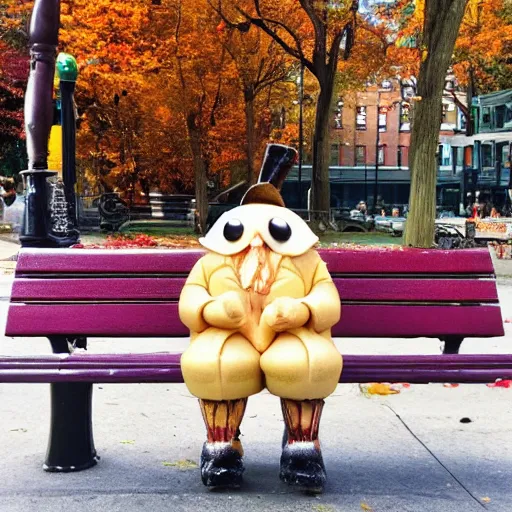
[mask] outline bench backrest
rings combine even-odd
[[[22,249],[19,254],[9,310],[6,331],[7,336],[32,336],[71,335],[118,337],[171,337],[188,336],[188,331],[177,316],[177,304],[180,292],[190,269],[203,253],[196,250],[152,250]],[[484,337],[504,335],[492,262],[487,248],[456,251],[405,249],[364,248],[356,249],[322,250],[321,255],[326,262],[340,293],[342,305],[342,320],[333,328],[333,335],[341,337],[435,337],[451,335]]]

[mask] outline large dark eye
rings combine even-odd
[[[288,240],[291,236],[291,229],[289,225],[282,219],[278,218],[272,218],[269,223],[269,231],[272,237],[276,240],[280,242],[284,242]]]
[[[239,240],[244,232],[244,228],[240,220],[236,219],[232,219],[225,224],[223,233],[225,238],[229,241],[233,242]]]

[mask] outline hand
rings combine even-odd
[[[309,320],[310,312],[307,306],[298,299],[294,299],[289,297],[281,297],[276,299],[264,309],[262,319],[276,332],[280,332],[301,327]]]
[[[238,329],[246,323],[247,319],[245,304],[241,295],[233,290],[217,296],[215,300],[207,304],[203,311],[203,318],[210,326],[226,329]]]

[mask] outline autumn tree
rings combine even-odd
[[[0,0],[0,57],[0,175],[11,175],[25,169],[27,165],[23,118],[23,101],[28,75],[28,55],[23,53],[27,43],[28,34],[19,26],[26,20],[28,15],[27,11],[20,12],[16,7],[11,5],[4,0]]]
[[[249,23],[263,31],[285,50],[290,55],[299,61],[318,81],[319,91],[316,112],[315,132],[313,144],[313,168],[311,190],[312,200],[311,209],[317,212],[328,212],[330,208],[329,157],[329,127],[330,111],[334,90],[339,58],[348,59],[353,45],[356,15],[358,5],[357,1],[348,0],[334,3],[327,0],[316,1],[310,0],[300,0],[300,2],[284,2],[276,3],[269,0],[252,0],[248,8],[242,1],[235,4],[240,18],[230,21],[235,24]],[[218,9],[222,10],[222,0],[217,0]]]
[[[442,114],[442,99],[447,70],[451,63],[453,51],[466,6],[468,0],[425,0],[423,11],[423,27],[420,45],[421,53],[421,62],[418,77],[417,91],[418,99],[414,108],[414,120],[412,128],[409,161],[411,176],[410,207],[404,239],[404,245],[418,247],[431,247],[434,237],[436,206],[437,163],[436,158]]]
[[[26,165],[25,145],[23,127],[23,100],[27,79],[28,59],[15,49],[10,48],[0,40],[0,175],[11,175],[24,169]]]
[[[241,111],[237,102],[236,73],[234,65],[225,47],[221,44],[216,29],[217,24],[212,23],[213,12],[208,6],[206,0],[199,2],[188,0],[180,0],[162,6],[163,11],[156,23],[159,27],[154,35],[163,38],[155,53],[158,63],[159,74],[166,84],[160,83],[168,93],[167,103],[172,111],[179,113],[183,120],[183,132],[187,136],[185,141],[192,163],[195,188],[196,204],[200,231],[204,233],[205,229],[208,207],[207,183],[214,169],[216,159],[222,159],[223,150],[218,143],[221,139],[225,151],[237,137],[238,127],[244,123],[236,120],[236,114]]]
[[[251,29],[250,23],[234,23],[229,20],[234,16],[222,9],[222,4],[210,0],[209,4],[221,19],[217,29],[223,47],[228,53],[235,65],[244,102],[247,169],[247,182],[251,184],[256,181],[255,162],[259,156],[255,153],[260,145],[257,136],[255,113],[256,107],[256,100],[277,83],[283,81],[289,77],[291,69],[290,58],[276,42],[259,30]]]

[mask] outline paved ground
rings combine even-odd
[[[204,434],[196,401],[182,385],[95,385],[94,422],[96,446],[102,458],[98,466],[84,472],[64,475],[44,473],[41,469],[48,432],[49,414],[48,385],[0,385],[0,431],[2,462],[0,466],[0,512],[101,512],[222,510],[226,512],[263,510],[284,511],[348,512],[365,510],[399,512],[468,512],[482,510],[508,512],[512,511],[512,389],[490,388],[484,385],[462,385],[456,388],[446,388],[441,385],[413,386],[397,395],[366,398],[355,385],[341,385],[327,401],[321,431],[329,482],[326,492],[318,498],[294,493],[277,479],[282,423],[278,400],[267,393],[251,398],[242,428],[246,459],[245,488],[236,492],[209,493],[201,484],[196,464]],[[362,340],[340,340],[340,349],[346,353],[439,353],[439,343],[434,340]],[[506,337],[489,340],[468,339],[463,344],[463,352],[512,352],[512,324],[505,323]],[[50,352],[45,339],[16,340],[0,337],[0,354]],[[148,340],[118,340],[92,339],[91,350],[99,352],[148,350]],[[504,319],[512,318],[512,280],[502,279],[499,287]],[[0,279],[0,331],[3,327],[12,275],[4,274]],[[151,340],[152,350],[169,350],[168,340]],[[13,247],[0,242],[0,260],[12,256]],[[184,341],[174,340],[173,348],[180,351]],[[471,423],[460,423],[461,418],[469,418]]]

